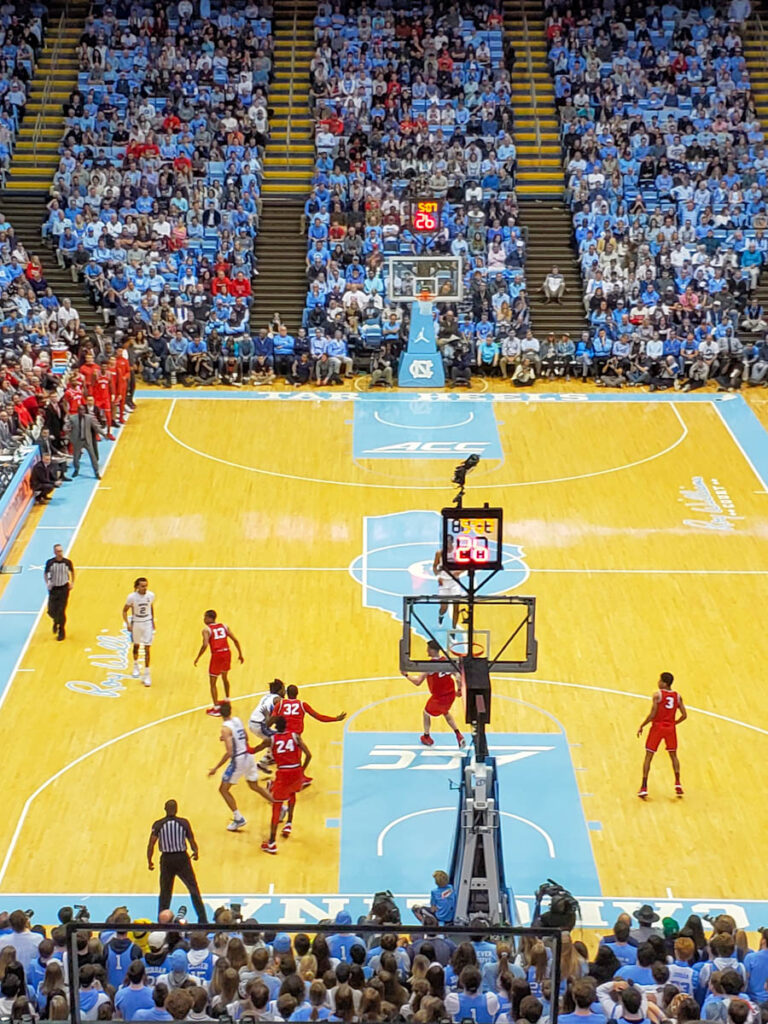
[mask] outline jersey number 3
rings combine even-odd
[[[668,695],[664,697],[664,704],[666,708],[672,710],[675,706],[675,699],[672,695]]]
[[[283,706],[283,713],[287,716],[295,716],[299,715],[300,711],[300,707],[299,702],[286,702]]]

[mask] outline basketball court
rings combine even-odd
[[[140,917],[156,908],[157,875],[146,872],[145,848],[150,825],[172,796],[195,828],[201,851],[197,877],[211,907],[232,896],[258,918],[315,921],[345,907],[355,915],[382,886],[418,903],[429,890],[432,872],[447,865],[455,822],[459,753],[454,736],[436,722],[434,748],[419,745],[424,695],[397,672],[403,596],[436,593],[431,565],[439,543],[439,510],[453,498],[452,468],[473,452],[482,459],[467,481],[467,502],[504,506],[505,560],[492,592],[537,597],[538,672],[495,677],[489,744],[499,766],[506,874],[525,924],[536,886],[549,875],[581,897],[585,925],[610,924],[619,910],[652,900],[673,916],[728,909],[743,927],[765,923],[764,881],[746,868],[762,861],[762,796],[756,769],[768,754],[768,702],[763,677],[768,647],[761,610],[768,570],[768,438],[743,396],[569,392],[523,395],[480,388],[471,392],[145,392],[99,483],[82,475],[40,513],[13,555],[24,571],[6,579],[0,598],[0,678],[4,732],[4,813],[0,821],[0,886],[3,905],[35,908],[38,920],[52,921],[59,905],[86,902],[97,920],[124,902]],[[231,671],[236,712],[246,721],[268,681],[279,675],[322,713],[349,712],[345,723],[306,722],[315,784],[298,799],[293,835],[271,859],[258,850],[267,828],[268,805],[241,785],[236,796],[249,825],[238,835],[226,831],[228,812],[207,772],[220,756],[219,723],[204,714],[209,691],[205,663],[193,669],[204,610],[212,606],[239,636],[246,660]],[[635,736],[661,669],[673,671],[690,713],[679,734],[685,799],[675,800],[667,756],[656,756],[647,803],[636,798],[644,745]],[[141,573],[157,596],[151,689],[130,678],[130,647],[120,619],[124,599]],[[69,546],[77,570],[66,643],[56,643],[42,609],[42,563],[57,540]]]

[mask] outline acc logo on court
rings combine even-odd
[[[370,750],[368,763],[357,766],[357,770],[391,771],[396,770],[455,770],[459,768],[464,758],[464,752],[453,745],[449,747],[436,746],[428,749],[419,744],[377,744]],[[496,759],[497,768],[553,750],[553,746],[507,745],[490,745],[489,751]]]
[[[350,575],[362,587],[362,605],[386,612],[398,621],[402,621],[402,597],[437,594],[437,581],[432,571],[433,560],[440,543],[441,517],[437,511],[416,510],[363,518],[363,552],[349,566]],[[522,549],[517,545],[504,544],[503,568],[483,592],[487,594],[505,593],[522,585],[530,574]],[[478,574],[478,583],[485,575]]]
[[[470,441],[419,441],[415,440],[396,443],[365,450],[362,454],[368,455],[379,454],[397,455],[401,454],[405,457],[415,454],[440,455],[453,454],[458,455],[475,453],[482,454],[490,447],[490,442]]]

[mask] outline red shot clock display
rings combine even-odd
[[[411,226],[414,233],[434,233],[440,229],[442,200],[433,198],[429,199],[425,198],[412,201]]]

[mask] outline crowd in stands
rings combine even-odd
[[[407,310],[388,298],[386,257],[451,255],[463,257],[467,289],[477,281],[500,289],[498,302],[492,303],[490,289],[480,289],[461,309],[446,303],[437,304],[438,327],[449,312],[460,329],[453,344],[444,354],[450,370],[456,342],[476,360],[481,340],[528,328],[529,316],[524,274],[525,244],[517,219],[515,187],[516,154],[511,93],[512,52],[503,47],[501,4],[442,3],[426,8],[382,1],[341,6],[321,1],[315,20],[316,51],[310,66],[311,99],[316,126],[313,187],[304,209],[307,238],[307,294],[303,319],[316,357],[329,346],[373,353],[375,370],[395,361],[407,338]],[[442,200],[441,230],[423,235],[411,229],[411,202],[423,195]]]
[[[48,17],[47,5],[37,2],[6,2],[0,8],[0,174],[3,178],[9,165],[18,128],[25,115],[31,81],[44,37],[44,32]]]
[[[582,0],[576,4],[546,0],[548,52],[560,117],[567,191],[584,284],[584,304],[591,328],[574,350],[574,372],[608,386],[647,384],[654,388],[697,389],[714,379],[723,391],[766,382],[768,363],[765,313],[754,297],[768,253],[766,201],[768,158],[750,87],[740,31],[750,12],[749,0],[617,4],[612,0]]]
[[[110,932],[92,933],[85,921],[77,933],[77,1000],[82,1020],[171,1020],[338,1021],[342,1022],[413,1021],[417,1024],[469,1020],[479,1024],[546,1024],[552,1017],[553,951],[550,942],[525,935],[516,947],[503,940],[492,942],[487,929],[453,942],[449,928],[412,940],[406,931],[356,937],[349,913],[339,912],[324,932],[313,934],[264,933],[255,920],[246,920],[235,931],[185,934],[183,922],[171,931],[153,931],[148,922],[133,922],[124,907],[110,917]],[[663,920],[647,905],[619,917],[610,933],[591,943],[594,954],[568,931],[562,932],[558,1018],[565,1024],[652,1024],[712,1021],[721,1024],[761,1024],[768,1015],[768,930],[761,930],[756,951],[728,914],[716,918],[708,938],[697,915],[690,916],[682,927],[672,917]],[[68,947],[64,927],[32,929],[24,910],[0,915],[0,1018],[64,1020],[76,996],[68,988]],[[221,907],[215,915],[217,925],[237,925],[231,910]],[[175,921],[170,911],[161,912],[166,925]],[[375,913],[358,923],[380,922]]]
[[[79,45],[79,81],[64,107],[65,131],[44,234],[54,247],[60,265],[71,270],[73,281],[82,281],[107,326],[132,335],[142,356],[145,379],[169,381],[187,374],[206,381],[223,367],[251,360],[254,350],[249,323],[252,283],[255,274],[254,241],[258,229],[264,148],[269,134],[267,101],[273,61],[272,7],[249,0],[154,3],[95,3]]]

